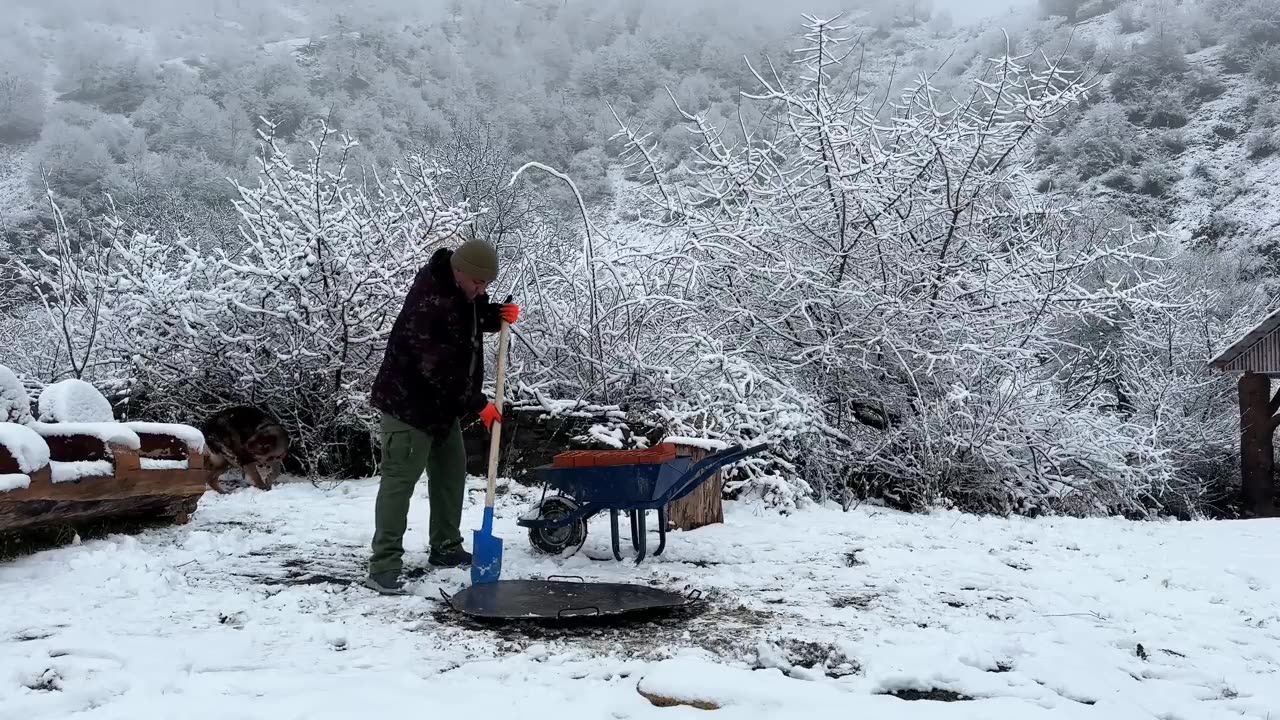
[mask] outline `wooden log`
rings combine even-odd
[[[667,505],[668,529],[691,530],[713,524],[722,523],[724,519],[722,502],[723,480],[721,471],[717,470],[691,493]],[[708,452],[704,448],[682,445],[677,445],[677,453],[691,458],[695,464],[707,456]]]
[[[1274,480],[1274,451],[1270,388],[1270,378],[1264,375],[1248,372],[1238,380],[1238,392],[1240,416],[1240,441],[1241,497],[1244,515],[1252,517],[1270,517],[1276,514]]]
[[[0,501],[0,531],[22,530],[61,525],[74,525],[95,520],[168,519],[180,524],[188,520],[199,501],[200,495],[177,496],[166,495],[147,495],[98,500],[56,500]]]
[[[140,457],[136,451],[128,447],[112,443],[111,446],[112,463],[114,468],[114,474],[116,478],[123,478],[130,474],[141,470]]]

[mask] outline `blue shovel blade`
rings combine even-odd
[[[501,573],[502,547],[502,540],[492,534],[492,508],[485,508],[485,521],[482,529],[473,531],[473,553],[471,569],[471,575],[473,584],[496,582],[499,578]]]

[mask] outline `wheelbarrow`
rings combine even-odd
[[[767,443],[748,447],[734,445],[695,462],[690,457],[676,457],[671,446],[668,453],[655,455],[651,450],[581,451],[561,454],[565,456],[579,455],[588,462],[576,463],[568,456],[564,464],[543,465],[535,469],[544,485],[543,496],[538,503],[518,519],[517,524],[529,529],[530,544],[540,552],[559,555],[569,548],[579,549],[585,542],[589,518],[606,509],[610,514],[612,551],[616,560],[621,561],[619,514],[628,512],[632,545],[637,554],[635,564],[642,562],[647,552],[646,512],[655,509],[658,515],[659,544],[653,554],[659,557],[666,547],[667,506],[691,493],[723,466],[730,465],[766,450]],[[547,488],[554,488],[558,494],[547,496]]]

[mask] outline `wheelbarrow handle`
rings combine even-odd
[[[768,448],[768,443],[761,443],[745,449],[742,444],[736,444],[710,455],[695,463],[675,485],[674,491],[666,502],[673,501],[682,497],[690,492],[721,467],[735,463],[745,458],[762,452]]]
[[[709,466],[718,467],[735,463],[745,458],[765,451],[768,447],[768,443],[759,443],[748,448],[740,444],[733,445],[710,455],[697,462],[693,467],[693,471],[701,471]]]

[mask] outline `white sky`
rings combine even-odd
[[[1012,9],[1023,10],[1034,7],[1038,0],[935,0],[934,7],[939,10],[947,10],[957,22],[966,23],[994,15],[1002,15]]]

